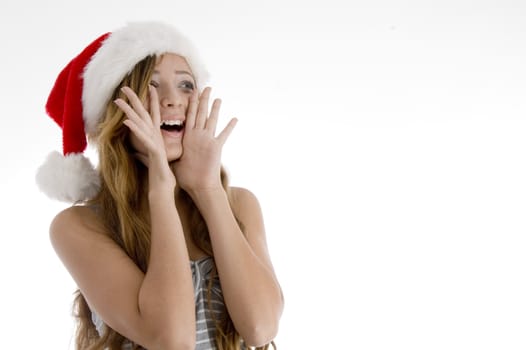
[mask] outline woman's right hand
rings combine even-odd
[[[149,86],[149,99],[150,113],[132,89],[128,87],[124,87],[120,90],[128,97],[130,104],[126,103],[123,99],[117,99],[113,102],[126,114],[127,119],[123,122],[144,147],[146,154],[138,151],[134,154],[149,170],[149,181],[150,187],[157,185],[169,186],[173,189],[176,184],[176,179],[168,164],[163,137],[162,136],[160,126],[160,119],[159,100],[156,90],[151,86]]]

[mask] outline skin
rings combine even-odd
[[[148,196],[152,223],[150,260],[147,273],[143,273],[109,236],[95,212],[84,206],[74,206],[59,213],[52,222],[50,230],[51,241],[58,255],[76,282],[91,308],[97,312],[108,325],[126,337],[149,349],[195,349],[195,305],[189,260],[200,259],[204,253],[194,246],[190,238],[186,213],[178,208],[178,193],[182,188],[191,196],[207,223],[226,305],[236,329],[249,346],[265,345],[275,337],[283,307],[283,297],[268,252],[262,215],[257,198],[248,189],[232,188],[232,203],[220,183],[221,150],[237,122],[233,118],[216,137],[216,128],[221,100],[215,100],[209,110],[210,87],[199,95],[195,89],[191,91],[181,81],[194,81],[185,58],[167,53],[157,64],[150,89],[149,101],[144,105],[130,88],[123,89],[131,104],[118,100],[114,101],[127,115],[126,126],[130,128],[137,158],[148,166],[149,186]],[[169,116],[185,118],[184,134],[180,137],[173,137],[162,132],[160,128],[161,120]],[[245,227],[244,235],[236,222],[234,214],[239,218]],[[169,162],[175,162],[175,174],[170,170]]]

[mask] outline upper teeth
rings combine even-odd
[[[163,120],[162,122],[161,120],[161,125],[168,125],[172,126],[176,125],[180,126],[183,125],[183,121],[181,120]]]

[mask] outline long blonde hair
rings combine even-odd
[[[86,204],[96,208],[109,235],[127,254],[143,272],[147,271],[150,249],[150,220],[147,196],[147,168],[133,157],[133,149],[129,140],[130,131],[123,123],[125,116],[122,111],[110,102],[107,107],[105,116],[99,126],[97,134],[89,136],[98,146],[101,189],[97,196]],[[91,318],[92,314],[83,295],[77,289],[74,301],[73,312],[77,322],[76,337],[76,350],[89,350],[121,350],[126,338],[106,325],[102,335],[99,334]],[[120,92],[120,87],[127,86],[134,90],[143,101],[147,98],[147,87],[157,59],[154,55],[140,61],[115,90],[110,101],[126,97]],[[188,212],[192,241],[208,255],[213,257],[213,251],[205,222],[189,195],[181,191],[184,204]],[[243,341],[234,327],[229,315],[225,313],[224,318],[216,321],[216,345],[219,350],[239,350],[243,348]],[[228,194],[228,176],[222,167],[221,176],[223,186]],[[210,306],[211,287],[212,277],[208,286],[208,301]],[[270,344],[256,348],[262,350],[268,349]],[[134,349],[141,349],[138,345],[134,344]],[[217,277],[217,272],[214,268],[213,274]]]

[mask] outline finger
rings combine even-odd
[[[192,94],[187,112],[185,124],[187,129],[192,129],[195,127],[195,123],[196,115],[198,107],[198,95],[197,91]]]
[[[129,119],[133,121],[134,123],[139,124],[144,126],[144,122],[132,107],[122,99],[118,98],[114,102],[126,115]]]
[[[161,119],[160,114],[160,108],[158,96],[157,91],[153,86],[149,85],[150,107],[151,114],[151,118],[155,127],[159,127],[160,128]]]
[[[136,123],[129,119],[123,121],[123,125],[124,123],[137,137],[140,141],[148,147],[151,143],[151,136],[147,133],[139,126]]]
[[[212,135],[215,135],[218,120],[219,112],[221,104],[222,101],[219,99],[215,99],[212,105],[210,116],[208,119],[206,123],[206,129],[211,131]]]
[[[199,102],[198,110],[197,112],[195,124],[195,128],[201,129],[205,127],[207,116],[208,118],[208,102],[210,94],[211,89],[208,87],[204,89],[204,90],[200,97]]]
[[[139,98],[134,91],[130,88],[126,86],[121,88],[121,90],[128,98],[133,108],[137,113],[141,119],[149,121],[151,121],[151,117],[150,117],[148,112]]]
[[[145,125],[144,119],[143,119],[137,114],[133,108],[123,100],[119,98],[114,101],[114,103],[125,113],[128,118],[129,121],[133,123],[133,124],[137,130],[150,128],[152,127],[146,124]]]
[[[238,120],[237,118],[232,118],[227,125],[221,132],[218,136],[217,139],[222,145],[224,144],[230,135],[236,125]]]

